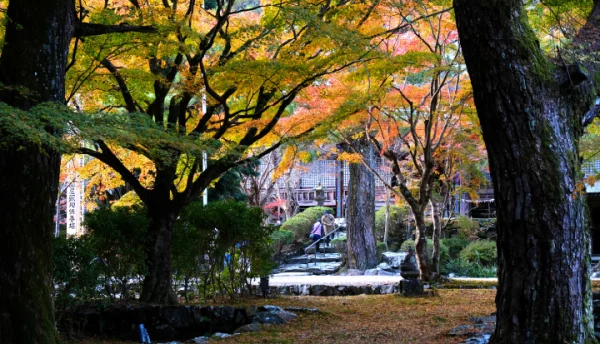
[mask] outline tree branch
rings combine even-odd
[[[123,77],[119,72],[116,66],[106,58],[101,61],[102,66],[103,66],[112,74],[116,81],[119,86],[119,90],[121,93],[126,104],[126,108],[128,112],[136,112],[137,109],[133,98],[131,95]]]
[[[72,37],[83,37],[101,35],[113,33],[139,32],[142,33],[158,33],[157,29],[153,26],[131,26],[127,24],[117,25],[108,25],[88,23],[76,23],[74,32]]]

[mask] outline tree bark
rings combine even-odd
[[[356,269],[364,270],[372,268],[376,266],[378,262],[376,250],[376,244],[373,232],[375,220],[375,178],[373,174],[363,163],[351,163],[349,166],[350,175],[349,182],[347,215],[347,239],[348,267]],[[363,158],[367,164],[374,167],[375,157],[375,153],[374,149],[367,139],[358,139],[353,142],[354,148],[361,153]]]
[[[416,211],[418,210],[413,209],[415,221],[416,228],[415,235],[415,249],[417,260],[418,265],[420,273],[420,279],[424,281],[429,281],[431,277],[431,268],[428,262],[427,242],[426,237],[426,226],[425,219],[424,210]]]
[[[589,274],[590,264],[590,245],[584,200],[576,185],[581,182],[579,170],[578,141],[581,131],[580,114],[576,110],[582,101],[573,101],[574,93],[564,94],[559,84],[553,80],[555,69],[542,53],[534,34],[529,26],[520,0],[455,0],[454,4],[461,43],[474,91],[475,101],[489,158],[497,208],[499,286],[496,299],[497,309],[497,324],[491,343],[595,343]]]
[[[387,187],[385,190],[386,194],[385,195],[385,216],[384,233],[383,240],[385,244],[386,250],[389,250],[388,243],[389,236],[390,216],[390,191]]]
[[[52,299],[50,293],[52,278],[52,249],[50,244],[54,229],[52,221],[58,189],[60,161],[60,154],[50,147],[23,142],[16,142],[10,138],[10,130],[0,129],[0,135],[4,140],[0,149],[0,193],[4,196],[0,202],[2,213],[0,219],[0,343],[58,343]],[[0,101],[25,110],[45,101],[64,103],[65,70],[72,25],[72,1],[61,0],[45,1],[22,0],[10,1],[7,14],[5,42],[0,60],[0,80],[3,85],[0,94]],[[55,128],[48,128],[51,133]]]
[[[433,243],[432,260],[432,278],[437,279],[440,275],[440,250],[441,228],[441,217],[439,204],[435,200],[430,200],[430,203],[432,210],[433,234],[432,239]]]
[[[147,264],[148,272],[144,279],[142,291],[140,298],[140,302],[162,304],[177,304],[178,301],[172,289],[172,275],[171,252],[172,234],[177,212],[172,212],[168,210],[168,206],[156,207],[158,208],[149,207],[150,224],[148,236],[150,245],[148,246],[147,259]]]

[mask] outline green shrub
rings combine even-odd
[[[331,240],[331,246],[335,248],[335,251],[339,253],[343,253],[345,252],[347,247],[346,244],[347,238],[346,234],[338,237]]]
[[[383,253],[387,251],[386,243],[378,241],[376,244],[376,250],[378,259],[381,260],[382,254]]]
[[[118,295],[120,299],[127,299],[133,295],[131,281],[139,281],[146,271],[145,260],[146,256],[147,232],[149,221],[147,217],[145,208],[135,205],[131,207],[117,207],[97,210],[86,215],[84,222],[89,231],[89,241],[100,262],[105,291],[112,300]]]
[[[478,240],[472,242],[466,247],[462,250],[460,254],[460,258],[466,261],[471,262],[476,262],[480,263],[485,266],[491,266],[496,264],[497,258],[497,250],[495,241],[485,240]]]
[[[459,257],[460,253],[469,243],[469,241],[464,239],[458,238],[450,238],[446,239],[442,239],[441,242],[442,243],[448,248],[449,254],[450,259],[455,259]]]
[[[404,240],[406,232],[406,226],[405,219],[406,221],[407,208],[391,205],[390,207],[390,219],[388,235],[390,241],[401,242]],[[375,213],[375,235],[377,240],[382,241],[384,237],[385,227],[385,207],[383,207]]]
[[[280,227],[281,230],[289,231],[293,232],[295,242],[299,242],[304,244],[309,242],[309,236],[314,222],[307,218],[306,217],[298,215],[284,222]]]
[[[478,221],[466,216],[462,215],[457,217],[454,221],[456,221],[456,225],[458,226],[458,232],[460,237],[464,239],[470,239],[477,238],[477,233],[480,229]]]
[[[292,231],[286,230],[276,230],[271,233],[270,237],[271,241],[272,239],[273,247],[276,253],[280,253],[284,245],[288,245],[293,243],[294,239],[294,234]]]
[[[316,206],[318,207],[311,207],[306,209],[297,215],[296,217],[299,216],[309,219],[311,222],[311,224],[313,224],[319,219],[323,216],[325,210],[333,210],[331,209],[332,208]]]
[[[251,290],[250,279],[270,274],[274,266],[272,258],[274,253],[271,238],[273,227],[263,226],[265,213],[259,207],[248,207],[244,202],[226,201],[216,201],[204,206],[199,202],[190,204],[182,213],[173,235],[173,263],[178,281],[183,281],[183,288],[187,299],[189,281],[198,280],[198,293],[205,299],[215,293],[233,298]]]
[[[497,269],[495,265],[489,266],[485,266],[478,262],[470,262],[460,258],[450,260],[443,265],[441,269],[443,274],[447,275],[452,273],[458,276],[465,277],[478,277],[482,278],[486,277],[490,278],[493,277],[497,277]]]
[[[61,237],[53,239],[53,295],[55,302],[56,309],[59,310],[75,306],[78,302],[85,301],[98,296],[96,288],[99,283],[100,271],[100,265],[90,241],[89,235],[85,235],[78,238],[76,237],[65,238]]]
[[[448,248],[444,245],[442,241],[440,241],[440,267],[444,265],[449,259],[449,252]],[[433,240],[429,239],[427,241],[427,251],[428,263],[431,265],[433,257]],[[414,248],[416,253],[416,246],[414,240],[405,240],[401,246],[400,251],[407,252],[410,245]]]

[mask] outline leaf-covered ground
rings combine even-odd
[[[429,296],[422,298],[407,298],[396,295],[368,295],[341,297],[286,297],[246,300],[244,304],[313,307],[321,309],[320,314],[299,314],[297,319],[285,325],[269,326],[267,330],[257,333],[242,334],[223,340],[218,340],[219,343],[384,343],[460,343],[466,337],[450,337],[447,332],[456,326],[470,323],[469,318],[473,316],[486,316],[495,311],[494,298],[497,291],[486,289],[473,289],[471,290],[438,290],[436,296]],[[103,341],[85,341],[77,344],[112,344],[117,342]]]

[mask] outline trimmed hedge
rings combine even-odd
[[[466,261],[471,262],[476,262],[480,263],[485,266],[491,266],[496,264],[497,258],[497,250],[495,241],[485,240],[478,240],[472,242],[466,247],[462,250],[460,254],[460,258]]]
[[[272,239],[272,244],[274,249],[276,253],[280,253],[284,245],[288,245],[293,243],[294,239],[294,232],[287,230],[275,230],[277,231],[272,232],[270,236],[271,241]]]
[[[294,233],[294,241],[299,242],[304,244],[309,242],[309,236],[312,229],[313,224],[323,215],[325,210],[332,210],[327,207],[312,207],[307,209],[295,216],[289,219],[282,224],[280,228],[282,230],[290,231]]]
[[[302,212],[297,215],[298,216],[304,217],[310,220],[312,224],[313,224],[324,215],[325,210],[329,210],[333,213],[332,209],[327,207],[322,207],[318,206],[316,207],[311,207],[306,209]]]
[[[280,228],[282,230],[289,231],[293,232],[295,242],[299,242],[303,243],[308,242],[308,237],[309,237],[313,222],[307,218],[300,216],[296,216],[288,220],[283,223]]]

